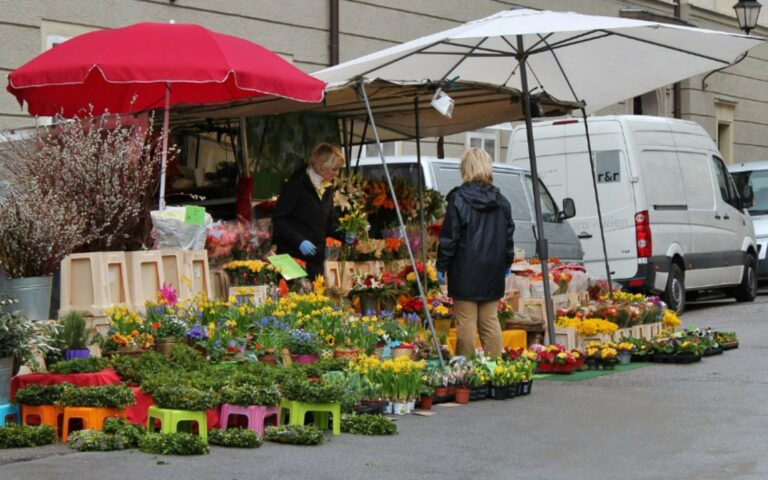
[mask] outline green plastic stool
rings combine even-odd
[[[161,433],[174,433],[178,431],[178,423],[184,421],[196,421],[198,424],[199,435],[203,440],[207,442],[207,416],[206,411],[176,410],[170,409],[165,409],[155,406],[150,406],[148,411],[147,424],[147,431],[154,431],[153,419],[159,419],[161,422]]]
[[[333,435],[341,435],[340,424],[341,411],[339,402],[325,403],[312,403],[290,400],[283,398],[280,403],[281,423],[286,424],[285,413],[289,415],[289,423],[292,425],[304,425],[305,417],[308,412],[312,412],[314,417],[314,424],[320,428],[327,429],[329,425],[329,413],[332,414],[332,431]]]

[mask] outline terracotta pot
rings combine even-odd
[[[338,349],[334,351],[334,358],[355,359],[360,355],[361,349]]]
[[[421,396],[419,407],[424,410],[430,410],[432,406],[433,402],[433,398],[430,396]]]
[[[457,387],[452,385],[447,387],[447,395],[453,395],[456,393]]]
[[[258,356],[258,360],[261,362],[272,365],[276,365],[277,361],[277,359],[276,355],[272,354],[266,354]]]
[[[470,388],[456,388],[455,393],[455,402],[461,404],[465,404],[469,403],[470,393]]]
[[[435,390],[434,395],[437,397],[444,397],[448,395],[448,388],[446,387],[436,387]]]

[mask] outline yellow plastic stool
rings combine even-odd
[[[155,406],[150,406],[148,410],[147,427],[147,431],[154,431],[153,419],[159,419],[161,423],[161,433],[174,433],[178,431],[178,423],[184,421],[196,421],[198,424],[199,435],[203,440],[207,442],[207,416],[206,411],[177,410],[169,409],[165,409]]]
[[[306,414],[310,412],[314,413],[314,425],[327,430],[329,421],[328,414],[332,414],[332,431],[333,435],[341,435],[340,424],[341,411],[339,402],[325,403],[312,403],[290,400],[283,398],[280,403],[281,423],[285,424],[285,414],[289,415],[289,423],[292,425],[304,425]]]

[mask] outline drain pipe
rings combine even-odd
[[[339,64],[339,39],[340,35],[339,30],[339,0],[329,0],[329,19],[330,17],[329,26],[329,66],[333,66]]]

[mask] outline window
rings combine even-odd
[[[733,163],[733,125],[735,104],[729,102],[719,101],[715,103],[716,127],[716,138],[718,150],[720,151],[726,164]]]
[[[546,222],[557,222],[557,208],[556,204],[543,183],[539,180],[539,192],[541,208],[542,220]],[[526,176],[526,181],[527,187],[531,193],[531,198],[533,198],[533,182],[531,176]]]
[[[489,129],[483,129],[478,131],[468,132],[467,135],[466,148],[480,148],[486,151],[491,157],[492,161],[496,161],[499,157],[499,143],[497,140],[497,131]]]
[[[754,205],[748,209],[751,215],[763,215],[768,214],[768,170],[754,170],[732,173],[732,176],[739,192],[745,192],[747,187],[751,187],[753,194]]]
[[[389,157],[398,155],[399,146],[399,142],[391,141],[393,142],[383,142],[382,145],[383,149],[383,153],[385,157]],[[377,144],[373,143],[374,144],[365,145],[363,157],[379,157],[379,150]]]
[[[711,158],[714,164],[714,168],[717,185],[723,200],[727,203],[737,208],[737,200],[735,192],[735,188],[723,162],[720,158],[715,157]]]

